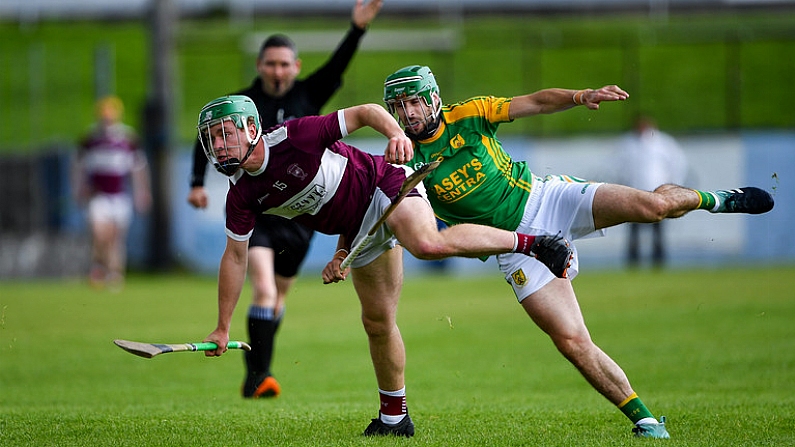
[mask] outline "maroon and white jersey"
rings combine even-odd
[[[232,239],[242,241],[249,238],[254,227],[256,216],[261,213],[276,215],[291,219],[319,232],[330,235],[342,234],[351,242],[359,229],[374,192],[378,187],[389,197],[396,197],[407,173],[401,168],[387,163],[382,156],[374,156],[340,141],[347,134],[343,110],[323,116],[311,116],[295,119],[267,130],[262,137],[266,146],[264,163],[260,169],[252,173],[240,169],[231,179],[226,202],[226,233]]]
[[[139,146],[137,138],[133,130],[129,126],[119,123],[108,126],[96,125],[81,144],[79,154],[84,170],[93,193],[117,194],[126,192],[126,181],[131,172],[146,165],[146,158]]]

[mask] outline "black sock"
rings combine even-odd
[[[273,309],[265,309],[252,306],[250,309],[248,319],[248,329],[251,351],[245,352],[245,360],[248,376],[256,376],[271,375],[270,369],[275,341],[275,337],[281,322],[281,315],[277,318],[273,317]]]

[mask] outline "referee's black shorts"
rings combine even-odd
[[[307,254],[314,231],[302,225],[281,217],[269,215],[259,215],[253,233],[249,243],[249,247],[260,247],[271,248],[274,252],[274,270],[276,274],[285,277],[291,277],[296,276]]]

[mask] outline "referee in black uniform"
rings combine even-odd
[[[313,231],[282,217],[260,215],[249,243],[248,267],[253,289],[253,300],[248,312],[248,329],[251,351],[245,353],[246,376],[242,389],[243,398],[277,397],[281,390],[270,369],[275,337],[283,316],[285,297],[308,251]],[[351,27],[334,53],[324,65],[306,78],[298,80],[301,64],[295,44],[285,35],[272,35],[262,44],[257,61],[258,76],[249,87],[233,94],[249,96],[256,105],[261,116],[262,129],[266,129],[294,118],[320,114],[321,109],[342,84],[342,76],[355,53],[367,27],[381,9],[382,0],[357,0],[352,12]],[[196,208],[206,208],[208,200],[204,187],[207,159],[198,139],[194,147],[193,165],[188,202]]]

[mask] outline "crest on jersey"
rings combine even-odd
[[[461,135],[460,134],[456,134],[456,136],[450,140],[450,146],[454,149],[458,149],[464,146],[465,145],[465,141]]]
[[[304,180],[306,178],[307,174],[297,163],[289,166],[287,169],[288,174],[289,174],[300,179],[300,180]]]
[[[524,286],[527,282],[527,278],[522,269],[519,269],[511,274],[511,277],[514,283],[518,286]]]

